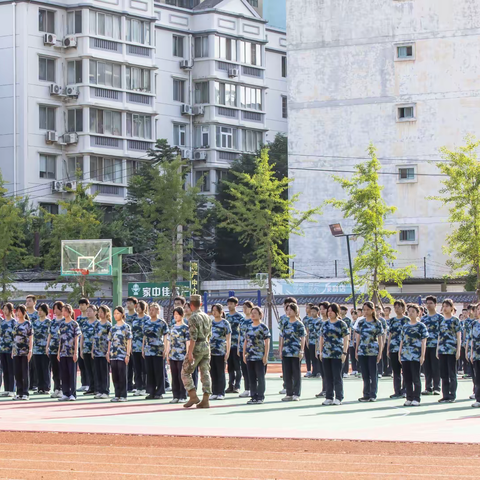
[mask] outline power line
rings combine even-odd
[[[354,170],[349,170],[327,169],[317,168],[295,167],[289,167],[289,170],[312,171],[316,171],[336,173],[359,173]],[[415,172],[415,176],[426,176],[430,177],[434,176],[443,177],[449,177],[445,174],[437,174],[433,173],[429,174],[423,173],[419,173]],[[400,172],[385,172],[377,171],[376,173],[380,175],[393,175],[398,176]]]

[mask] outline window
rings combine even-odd
[[[228,171],[226,170],[218,170],[216,171],[217,179],[217,185],[225,179],[227,179],[228,173]]]
[[[397,45],[396,48],[396,59],[399,60],[410,60],[414,59],[414,46],[415,45],[412,44],[408,45]]]
[[[67,111],[67,130],[69,133],[78,132],[83,132],[83,108],[78,108],[76,109],[71,109]]]
[[[172,36],[173,40],[173,56],[180,57],[184,58],[184,37],[182,36],[174,35]]]
[[[122,159],[117,159],[94,156],[90,156],[90,180],[102,182],[119,183],[123,183],[123,173],[122,169],[123,163]]]
[[[90,108],[90,131],[93,133],[117,136],[122,136],[121,118],[121,114],[120,112]]]
[[[173,100],[175,101],[184,102],[185,81],[184,80],[174,79],[173,82]]]
[[[82,60],[77,60],[75,61],[71,61],[67,62],[67,82],[69,85],[82,83]]]
[[[411,121],[415,120],[415,108],[412,104],[411,106],[407,106],[397,107],[397,121]]]
[[[184,147],[186,144],[186,125],[174,124],[173,129],[173,145],[176,146],[180,146]]]
[[[249,3],[254,7],[258,7],[258,0],[248,0],[248,4]]]
[[[199,147],[209,147],[210,143],[209,142],[209,127],[207,126],[195,126],[194,129],[194,146],[198,148]]]
[[[287,76],[287,58],[286,56],[282,56],[281,64],[282,76],[284,78],[288,77]]]
[[[140,91],[147,92],[151,92],[151,71],[147,69],[144,69],[136,67],[126,67],[126,81],[127,85],[126,88],[130,90]]]
[[[233,84],[227,84],[223,83],[215,82],[215,98],[216,104],[228,106],[232,107],[236,107],[237,103],[237,86]],[[261,98],[261,92],[260,94],[260,100]]]
[[[282,96],[282,118],[288,118],[288,103],[287,98],[286,96]]]
[[[80,10],[76,11],[72,11],[67,13],[67,34],[78,34],[82,33],[82,12],[83,11]]]
[[[210,192],[210,172],[207,170],[200,170],[195,172],[195,178],[196,184],[200,187],[200,191],[203,192]]]
[[[216,58],[228,60],[233,61],[237,61],[237,44],[236,40],[229,38],[217,36],[215,38],[215,54]]]
[[[260,66],[262,65],[261,50],[261,45],[249,42],[240,41],[240,61],[246,64]]]
[[[55,122],[56,107],[40,106],[39,109],[39,129],[44,130],[55,131],[56,121]]]
[[[121,20],[120,16],[102,13],[100,12],[90,11],[90,34],[101,36],[118,40],[121,38]]]
[[[137,161],[131,160],[127,160],[126,163],[126,174],[127,182],[138,172],[139,168],[139,162]]]
[[[146,115],[135,114],[127,113],[127,137],[133,137],[147,139],[152,139],[152,120],[150,116]]]
[[[53,82],[55,82],[55,59],[44,57],[39,57],[39,80]]]
[[[57,215],[59,212],[59,208],[58,204],[52,204],[44,203],[40,203],[40,208],[47,212],[48,214]]]
[[[201,104],[204,103],[209,103],[209,82],[198,82],[196,83],[195,84],[195,103]]]
[[[416,181],[416,168],[412,166],[413,167],[407,166],[409,167],[398,167],[398,181],[401,182],[411,182]]]
[[[133,19],[127,19],[126,24],[126,42],[132,42],[139,43],[145,45],[151,45],[151,26],[150,22]]]
[[[39,9],[39,31],[49,33],[55,33],[55,12],[50,10]]]
[[[263,142],[263,133],[259,131],[251,130],[242,130],[242,150],[246,152],[254,152],[259,151]]]
[[[204,58],[209,56],[208,49],[208,36],[201,36],[199,37],[195,37],[194,44],[194,48],[195,58]]]
[[[40,178],[51,179],[56,179],[56,157],[52,155],[46,155],[40,154]]]
[[[69,180],[73,180],[77,179],[79,180],[83,180],[83,172],[84,168],[83,163],[83,156],[75,156],[73,157],[67,157],[64,165],[65,169],[63,177]]]
[[[262,110],[262,91],[261,89],[242,86],[240,88],[240,100],[241,108],[245,108],[258,110]]]
[[[216,139],[217,147],[220,148],[232,149],[236,149],[236,129],[229,127],[224,127],[216,126]]]
[[[400,229],[399,232],[399,243],[408,243],[412,244],[413,243],[418,243],[417,234],[417,228],[408,228],[404,229]]]
[[[121,65],[107,62],[90,60],[90,67],[89,78],[90,84],[100,85],[117,88],[121,88]]]

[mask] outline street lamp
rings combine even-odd
[[[338,223],[329,225],[331,232],[334,237],[346,237],[349,263],[350,277],[352,292],[354,308],[356,311],[356,304],[354,284],[352,264],[350,246],[350,242],[349,238],[356,236],[353,234],[345,234],[340,224]]]

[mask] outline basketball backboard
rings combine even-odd
[[[61,275],[66,276],[80,276],[85,275],[104,276],[108,276],[112,275],[112,240],[105,240],[62,240],[61,245]]]

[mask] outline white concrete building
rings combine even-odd
[[[286,32],[268,28],[258,12],[245,0],[167,0],[161,3],[144,0],[87,0],[79,3],[65,0],[56,2],[0,2],[0,168],[10,190],[19,195],[26,195],[52,212],[58,211],[57,200],[69,194],[64,191],[65,183],[75,182],[77,169],[98,193],[97,201],[104,205],[122,204],[125,200],[128,178],[147,157],[147,152],[157,138],[166,138],[170,144],[180,146],[185,157],[191,159],[195,178],[201,178],[201,172],[208,172],[204,186],[206,192],[215,193],[215,182],[241,152],[252,151],[261,143],[273,138],[276,132],[287,132],[286,119],[278,118],[286,88],[282,67],[286,53]]]
[[[344,195],[339,186],[330,179],[332,173],[348,176],[353,166],[364,159],[370,141],[376,146],[383,166],[381,178],[386,202],[399,208],[389,221],[389,227],[397,232],[391,241],[399,251],[397,266],[417,265],[416,277],[441,277],[449,272],[442,248],[450,228],[447,219],[448,212],[426,196],[438,194],[441,177],[432,161],[440,159],[439,148],[461,146],[467,133],[479,133],[477,126],[480,119],[480,84],[479,67],[480,18],[478,5],[466,0],[358,0],[353,7],[351,1],[317,2],[309,0],[287,0],[287,17],[289,72],[289,146],[290,174],[294,177],[293,192],[302,195],[299,207],[318,206],[326,199]],[[332,278],[336,266],[339,277],[348,264],[345,240],[332,237],[328,224],[341,222],[345,232],[350,232],[354,224],[342,219],[339,211],[326,207],[319,223],[306,225],[305,237],[293,237],[290,242],[298,277],[312,274]]]

